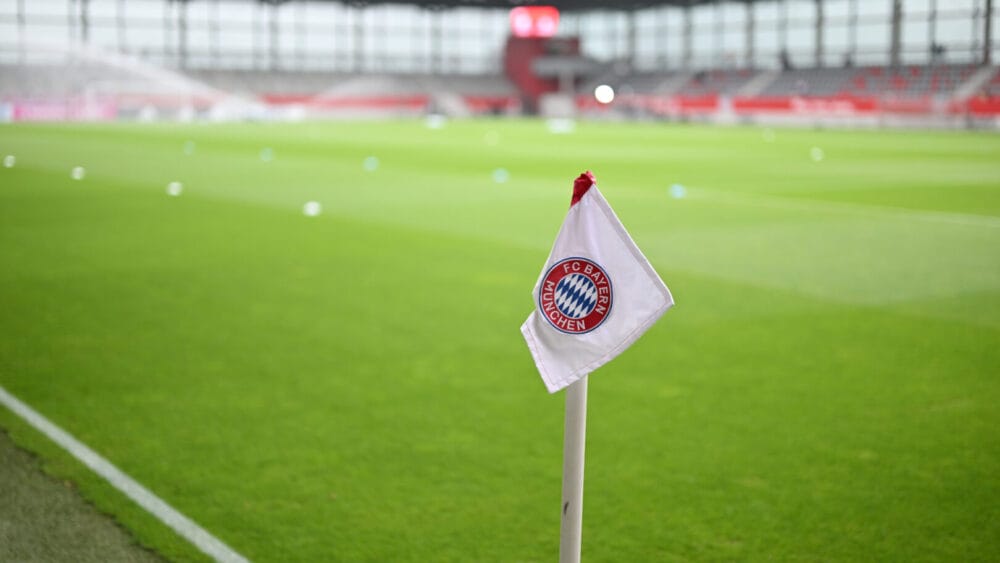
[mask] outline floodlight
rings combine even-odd
[[[606,84],[601,84],[594,89],[594,96],[597,101],[602,104],[608,104],[612,102],[615,96],[614,88]]]

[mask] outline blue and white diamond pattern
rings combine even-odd
[[[586,316],[593,310],[596,304],[597,290],[593,281],[585,275],[578,273],[574,273],[564,276],[558,283],[555,292],[555,300],[559,311],[569,318],[578,319]]]

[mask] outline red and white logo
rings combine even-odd
[[[550,268],[543,278],[538,297],[539,310],[551,326],[564,333],[571,334],[582,334],[592,331],[602,324],[609,314],[613,303],[613,294],[611,281],[604,269],[594,261],[580,257],[571,257],[559,261]]]

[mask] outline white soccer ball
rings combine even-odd
[[[322,210],[321,203],[314,201],[308,201],[303,207],[303,214],[308,217],[312,217],[316,216],[320,214]]]

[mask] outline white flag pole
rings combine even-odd
[[[586,424],[587,386],[588,376],[584,376],[566,388],[566,400],[564,442],[564,455],[562,493],[562,508],[560,540],[560,563],[580,563],[581,543]]]

